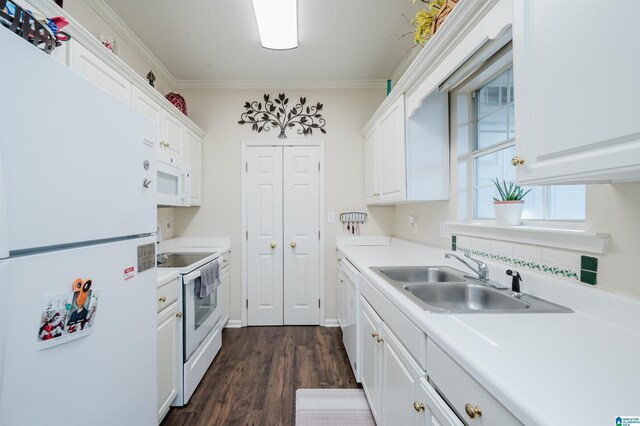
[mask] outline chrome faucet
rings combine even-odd
[[[480,282],[483,284],[488,285],[497,289],[505,289],[507,288],[489,279],[489,270],[488,265],[484,262],[471,257],[468,252],[464,252],[464,256],[470,260],[476,263],[477,268],[470,264],[464,259],[457,255],[452,253],[445,253],[445,258],[449,259],[451,257],[455,258],[461,262],[470,269],[478,275],[478,277],[465,276],[471,278]]]

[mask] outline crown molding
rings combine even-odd
[[[316,81],[310,82],[298,81],[261,81],[239,80],[176,80],[176,90],[202,90],[225,89],[373,89],[380,89],[386,87],[386,80],[349,80],[327,81]]]
[[[154,73],[167,81],[170,87],[175,90],[177,85],[175,78],[161,62],[146,46],[126,23],[102,0],[85,0],[87,4],[93,8],[107,23],[111,25],[114,29],[151,67]]]

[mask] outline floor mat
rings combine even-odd
[[[359,389],[297,389],[296,394],[296,426],[353,425],[376,425],[363,390]]]

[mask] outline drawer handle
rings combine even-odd
[[[379,335],[378,333],[374,332],[372,332],[371,335],[373,338],[377,338]]]
[[[468,416],[473,420],[476,416],[480,417],[482,416],[482,412],[479,406],[474,407],[469,403],[468,402],[465,406],[465,410]]]
[[[167,299],[166,296],[160,296],[159,299],[160,302],[166,302]]]
[[[425,407],[424,403],[419,402],[415,401],[417,402],[414,402],[413,406],[416,411],[419,412],[425,411]]]
[[[181,318],[183,316],[182,312],[176,312],[176,314],[175,314],[177,318]]]

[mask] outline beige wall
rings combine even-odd
[[[232,307],[231,318],[237,320],[241,318],[242,303],[241,298],[241,182],[241,140],[277,140],[278,132],[260,133],[252,132],[250,126],[237,125],[245,101],[261,100],[264,93],[277,94],[278,90],[212,90],[183,92],[188,104],[190,116],[207,134],[203,144],[202,153],[203,166],[202,185],[202,207],[175,208],[175,232],[178,237],[230,237],[232,254],[231,289]],[[351,209],[360,209],[369,211],[368,223],[362,227],[363,235],[390,235],[393,227],[393,207],[388,206],[366,209],[364,197],[364,162],[363,141],[360,132],[384,97],[384,90],[286,90],[287,95],[293,100],[305,95],[310,103],[323,102],[327,134],[322,136],[319,132],[308,138],[325,140],[326,211],[340,212]],[[326,319],[336,319],[335,295],[335,237],[342,234],[341,223],[326,224]]]
[[[175,230],[175,208],[157,208],[157,223],[159,227],[162,239],[170,239],[176,237]],[[167,222],[169,225],[169,229],[167,229]]]
[[[117,56],[120,58],[135,71],[144,78],[152,67],[143,57],[139,55],[133,47],[125,41],[119,33],[108,23],[84,0],[64,0],[64,10],[97,38],[99,33],[107,34],[115,39],[118,47]],[[162,78],[156,73],[155,87],[161,94],[165,95],[172,90],[168,82]]]

